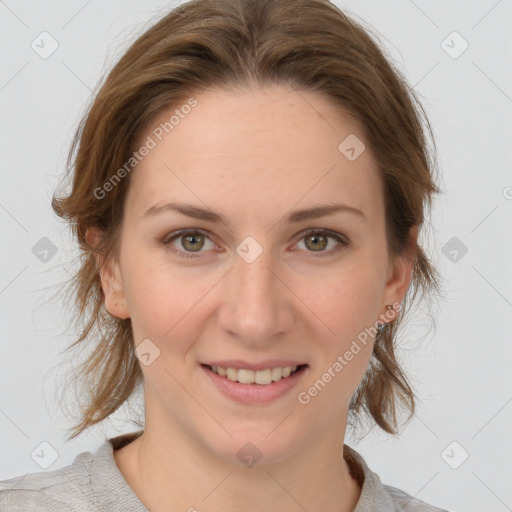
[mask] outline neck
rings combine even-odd
[[[351,477],[349,467],[343,456],[343,435],[327,433],[286,458],[271,463],[250,465],[236,464],[228,459],[222,459],[181,432],[160,428],[146,421],[146,428],[142,435],[121,449],[114,451],[114,456],[120,471],[145,507],[153,512],[172,510],[201,510],[231,512],[238,511],[242,508],[257,512],[306,510],[310,512],[346,512],[354,510],[360,494],[360,485]],[[332,436],[337,437],[335,444]]]

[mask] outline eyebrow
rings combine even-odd
[[[144,212],[143,217],[151,217],[166,212],[176,212],[200,220],[216,223],[225,223],[221,215],[211,210],[188,204],[182,203],[169,202],[161,205],[154,205]],[[337,213],[350,213],[355,214],[365,219],[365,214],[360,210],[354,207],[343,204],[336,203],[332,204],[321,205],[294,211],[285,216],[284,220],[288,223],[298,223],[307,220],[315,219],[330,215]]]

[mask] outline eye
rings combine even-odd
[[[312,228],[304,232],[299,243],[303,241],[307,251],[321,253],[317,256],[323,256],[331,254],[349,245],[348,240],[341,234],[329,230]],[[329,239],[336,241],[335,247],[328,250],[324,250],[329,244]],[[313,255],[315,258],[317,255]]]
[[[206,234],[198,230],[185,230],[180,232],[171,234],[173,236],[166,236],[162,241],[163,244],[167,246],[173,246],[168,248],[180,256],[178,257],[189,258],[197,257],[200,255],[195,253],[200,253],[202,248],[205,246],[205,239],[210,241],[213,247],[209,247],[214,249],[214,245]],[[178,246],[174,245],[175,240]]]
[[[184,230],[170,234],[162,239],[162,244],[166,246],[180,257],[185,258],[192,258],[199,257],[205,245],[205,240],[209,241],[211,245],[209,249],[215,248],[215,244],[212,242],[207,234],[197,229],[191,230]],[[341,234],[329,230],[312,228],[301,234],[302,235],[299,243],[305,241],[306,252],[315,252],[320,254],[311,256],[313,257],[329,255],[349,245],[349,241]],[[329,244],[329,239],[333,240],[338,243],[335,247],[328,250],[324,250]]]

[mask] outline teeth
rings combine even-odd
[[[211,366],[212,371],[235,382],[250,384],[254,383],[262,385],[267,385],[282,378],[286,378],[297,369],[297,366],[289,367],[280,367],[256,371],[244,369],[225,368],[218,366]]]
[[[261,371],[252,372],[250,373],[254,373],[254,382],[257,384],[264,385],[268,384],[273,381],[272,380],[272,370],[268,369]]]
[[[279,368],[273,368],[271,371],[271,375],[272,381],[276,381],[281,379],[282,375],[282,368],[278,367]]]
[[[255,373],[264,373],[262,372],[256,372],[249,370],[241,369],[237,370],[233,370],[238,372],[237,373],[238,382],[246,384],[250,384],[254,382],[255,382]]]
[[[226,371],[226,377],[233,381],[236,381],[237,379],[238,371],[235,369],[231,368],[227,368]]]

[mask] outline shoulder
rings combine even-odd
[[[387,512],[448,512],[448,511],[426,503],[416,498],[397,488],[383,484],[379,476],[369,468],[364,459],[358,452],[346,445],[345,444],[343,455],[349,466],[352,476],[361,484],[361,495],[354,512],[377,512],[383,510]]]
[[[76,456],[72,464],[56,470],[36,472],[18,476],[5,480],[0,480],[0,511],[5,512],[48,511],[57,512],[73,510],[80,511],[97,510],[91,509],[86,505],[95,504],[89,478],[93,457],[90,452],[84,452]]]
[[[401,511],[406,512],[448,512],[448,511],[426,503],[412,496],[397,488],[387,485],[383,485],[384,490],[393,501],[399,506]]]

